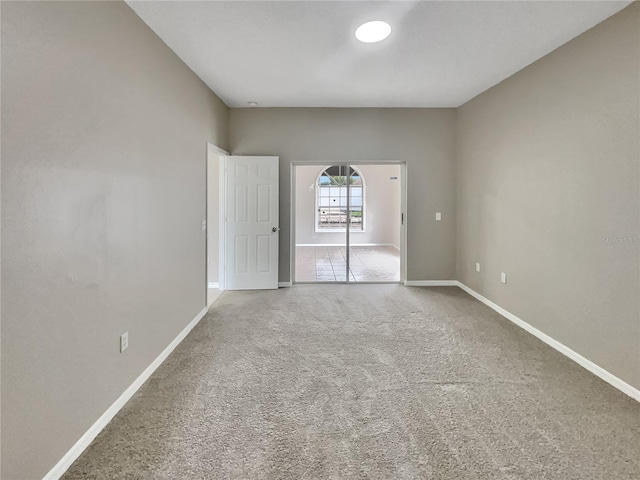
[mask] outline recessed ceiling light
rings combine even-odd
[[[257,107],[258,105],[258,103],[254,101],[250,101],[248,102],[247,102],[249,107]]]
[[[391,32],[391,27],[388,23],[381,21],[373,21],[362,24],[355,32],[356,38],[362,42],[367,43],[373,43],[381,41],[387,38]]]

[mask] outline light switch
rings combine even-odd
[[[121,353],[125,351],[128,347],[128,332],[124,332],[120,337],[120,351]]]
[[[440,221],[441,219],[441,212],[436,212],[436,221]]]

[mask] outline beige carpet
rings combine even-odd
[[[640,478],[640,405],[523,331],[456,288],[410,288],[397,285],[302,285],[277,291],[225,293],[209,313],[80,458],[64,478],[129,479],[480,479],[626,480]]]

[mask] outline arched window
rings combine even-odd
[[[351,231],[365,231],[365,190],[364,179],[358,170],[350,166],[330,166],[323,169],[318,176],[316,182],[316,211],[315,228],[316,232],[333,231],[345,231],[349,214],[351,218]],[[347,180],[349,184],[349,202],[347,202]]]

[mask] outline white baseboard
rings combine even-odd
[[[428,286],[432,287],[437,286],[459,286],[459,282],[455,280],[405,280],[404,283],[407,286]]]
[[[219,287],[219,283],[215,282],[208,282],[207,286],[208,286],[209,289],[218,289]]]
[[[58,480],[84,451],[95,438],[131,398],[144,383],[207,313],[207,308],[203,308],[197,315],[178,335],[165,349],[120,396],[99,418],[48,473],[45,475],[44,480]]]
[[[325,243],[316,243],[312,244],[296,244],[296,247],[345,247],[345,243],[335,243],[331,244]],[[350,246],[353,247],[363,247],[392,246],[398,248],[397,246],[392,243],[351,243]]]
[[[512,322],[525,330],[592,373],[611,385],[632,398],[640,402],[640,391],[586,358],[531,325],[460,282],[456,282],[456,285],[473,297],[485,304]]]
[[[219,299],[224,293],[224,291],[219,290],[214,294],[216,295],[212,302],[210,303],[208,303],[207,310],[210,310],[212,307]],[[207,294],[207,302],[209,302],[209,294]]]
[[[292,287],[292,282],[290,281],[286,282],[279,282],[278,285],[279,288],[283,288]]]

